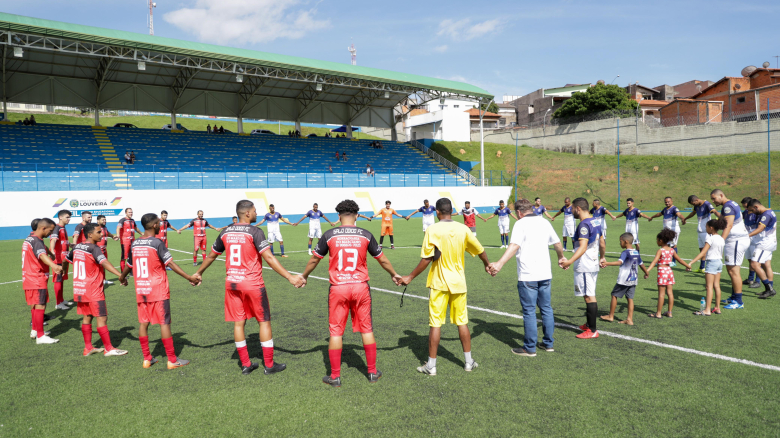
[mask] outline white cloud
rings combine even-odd
[[[164,20],[182,30],[195,35],[200,41],[217,44],[255,44],[269,42],[279,38],[299,39],[309,33],[330,27],[330,20],[317,19],[317,11],[314,7],[306,9],[299,0],[196,0],[193,7],[186,7],[167,13],[163,16]]]
[[[439,29],[436,35],[448,37],[456,41],[468,41],[488,34],[497,32],[502,28],[504,23],[499,19],[488,20],[473,24],[470,19],[455,20],[449,19],[445,19],[439,25]]]
[[[448,46],[446,45],[441,45],[433,48],[434,51],[439,53],[443,53],[447,51],[448,50]]]

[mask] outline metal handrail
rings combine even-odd
[[[465,179],[472,185],[478,186],[479,182],[476,177],[470,174],[470,173],[459,167],[421,143],[412,139],[411,144],[452,171],[457,175]]]

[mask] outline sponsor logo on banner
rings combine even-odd
[[[59,207],[66,202],[67,198],[59,198],[53,205],[52,207],[55,208]]]
[[[72,199],[69,204],[71,208],[76,208],[80,207],[84,208],[93,207],[104,207],[113,206],[117,205],[122,198],[120,196],[119,198],[115,198],[109,202],[105,199],[92,199],[82,200]]]
[[[85,209],[81,210],[73,209],[75,210],[70,210],[73,217],[78,217],[83,213],[87,211],[91,212],[94,217],[99,215],[103,215],[107,217],[117,217],[123,215],[123,209]],[[57,217],[56,212],[55,212],[52,217],[55,218]]]

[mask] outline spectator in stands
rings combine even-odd
[[[124,154],[124,159],[127,165],[128,164],[132,164],[131,161],[131,156],[129,151],[126,151],[125,156]]]
[[[383,145],[382,145],[381,141],[377,141],[377,148],[379,149],[383,149]]]
[[[207,126],[207,133],[211,134],[212,133],[212,129],[209,123]]]
[[[220,126],[219,130],[220,134],[224,133],[225,131],[223,126]]]
[[[333,173],[333,171],[331,165],[329,165],[328,168],[329,172],[332,173]]]
[[[371,174],[371,168],[369,164],[368,165],[367,163],[365,172],[367,176],[370,176]]]
[[[134,164],[136,157],[134,151],[131,151],[130,156],[130,164]]]
[[[346,152],[342,152],[342,159],[343,161],[347,161],[347,156]]]
[[[23,121],[21,120],[22,119],[18,120],[16,124],[19,125],[23,125]]]
[[[30,125],[34,126],[38,124],[37,123],[35,119],[34,115],[31,115],[30,118]]]
[[[28,126],[30,125],[30,122],[28,118],[25,118],[23,122],[23,125]]]
[[[338,162],[340,159],[340,155],[338,151],[337,150],[336,155],[335,157]]]

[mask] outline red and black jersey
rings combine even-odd
[[[83,229],[84,229],[85,224],[81,223],[80,223],[76,225],[73,236],[77,237],[76,238],[76,244],[78,244],[82,243],[86,240],[85,237]]]
[[[193,227],[193,232],[194,236],[199,237],[206,236],[206,228],[210,225],[206,219],[199,219],[195,218],[187,225]]]
[[[170,226],[170,225],[169,221],[165,220],[160,220],[160,229],[159,233],[154,236],[164,241],[168,240],[167,239],[167,231]]]
[[[58,223],[50,236],[50,241],[56,241],[55,247],[53,252],[55,257],[54,263],[61,264],[64,258],[67,254],[69,250],[69,238],[65,226],[60,226]]]
[[[73,282],[73,290],[75,302],[91,302],[105,300],[103,288],[103,282],[105,279],[105,271],[101,264],[108,261],[98,246],[92,243],[87,242],[77,244],[71,252],[67,255],[67,260],[74,265]]]
[[[23,289],[27,290],[32,289],[46,289],[48,280],[49,270],[49,266],[43,263],[40,259],[40,255],[46,255],[47,251],[45,245],[41,239],[34,235],[30,235],[24,240],[22,250],[22,271]]]
[[[367,253],[378,259],[382,254],[382,250],[371,233],[364,229],[353,226],[341,226],[341,227],[329,229],[322,236],[313,252],[318,257],[323,258],[330,253],[329,270],[330,284],[337,285],[367,282],[369,278],[367,266]]]
[[[262,259],[260,254],[269,249],[270,245],[266,239],[262,229],[248,224],[238,224],[230,226],[222,231],[212,247],[212,251],[218,254],[226,254],[225,264],[226,268],[226,290],[246,290],[257,291],[264,287]]]
[[[119,237],[122,244],[133,242],[136,229],[137,228],[134,220],[126,217],[123,218],[118,221],[119,229]]]
[[[170,299],[170,294],[166,267],[172,260],[172,256],[161,240],[155,237],[136,239],[130,247],[126,263],[132,267],[138,303],[160,301]]]
[[[107,240],[109,231],[108,231],[107,227],[103,226],[101,226],[102,236],[101,240],[99,241],[98,246],[101,248],[106,248],[107,246]]]
[[[476,211],[474,208],[468,208],[468,209],[464,207],[461,211],[464,219],[464,225],[468,227],[476,227],[475,223]]]

